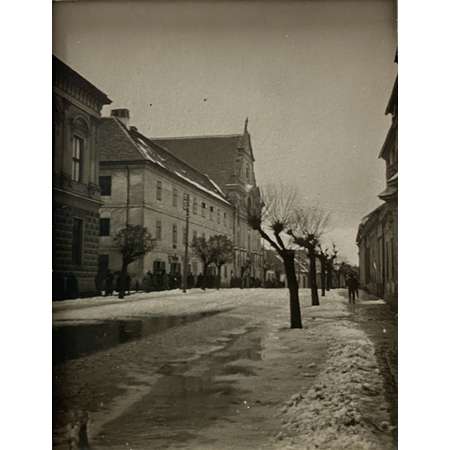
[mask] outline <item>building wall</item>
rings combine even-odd
[[[154,272],[154,262],[165,262],[166,272],[170,272],[170,263],[178,264],[182,274],[184,258],[184,242],[183,235],[186,223],[186,215],[183,205],[184,194],[189,194],[190,198],[189,243],[193,238],[195,232],[200,238],[203,234],[207,240],[211,235],[224,234],[233,239],[232,224],[233,210],[231,206],[209,195],[196,187],[152,166],[145,163],[132,167],[101,165],[100,176],[111,176],[111,196],[102,196],[103,205],[101,209],[101,218],[110,218],[110,237],[100,237],[100,255],[109,255],[109,266],[112,271],[119,270],[121,265],[121,257],[118,251],[114,248],[113,237],[126,223],[128,174],[129,172],[129,223],[145,226],[153,237],[157,239],[157,222],[161,222],[161,238],[156,240],[154,249],[143,258],[129,266],[129,273],[132,278],[141,282],[143,276],[149,270]],[[202,262],[189,251],[189,262],[194,276],[203,272]],[[228,286],[233,266],[230,264],[222,271],[222,283]],[[157,197],[157,182],[161,182],[161,201]],[[173,226],[176,226],[176,241],[174,242]],[[174,202],[174,189],[176,189],[176,206]],[[196,200],[197,210],[193,208]],[[202,203],[206,204],[206,208],[202,208]],[[209,207],[213,207],[212,216]],[[227,218],[224,224],[224,212]],[[201,210],[204,209],[204,218]]]
[[[396,308],[397,298],[397,213],[396,203],[386,203],[382,211],[373,218],[364,228],[362,232],[358,243],[359,251],[360,285],[372,294],[383,298],[389,302]]]
[[[56,86],[53,95],[53,252],[54,298],[65,298],[69,295],[62,280],[70,273],[77,278],[79,295],[88,295],[95,292],[95,285],[94,281],[97,268],[98,230],[100,199],[97,182],[98,170],[98,158],[96,150],[96,130],[99,111],[89,107]],[[83,143],[80,165],[80,180],[75,182],[72,175],[72,149],[74,136],[79,137]],[[81,259],[73,256],[77,239],[74,235],[74,223],[81,223]],[[78,94],[83,94],[81,89]]]

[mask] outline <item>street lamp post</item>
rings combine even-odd
[[[185,294],[187,289],[188,265],[188,253],[189,245],[188,241],[189,231],[189,213],[190,199],[189,194],[184,194],[184,203],[183,207],[186,213],[185,222],[186,220],[185,233],[185,237],[184,235],[185,243],[184,262],[183,269],[182,290]]]

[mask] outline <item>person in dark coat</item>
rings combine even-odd
[[[352,305],[356,304],[355,303],[356,285],[356,280],[354,274],[349,274],[346,279],[346,283],[348,288],[349,302]]]

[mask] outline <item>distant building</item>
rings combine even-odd
[[[386,188],[379,194],[379,198],[385,202],[363,219],[358,229],[357,240],[359,251],[360,282],[369,292],[384,298],[392,304],[395,309],[397,305],[398,287],[397,268],[397,254],[398,232],[397,223],[398,209],[398,83],[397,76],[385,113],[392,115],[392,122],[381,150],[378,157],[384,159],[386,166]],[[395,60],[397,63],[397,54]]]
[[[254,157],[250,134],[248,130],[248,120],[246,120],[243,133],[239,134],[191,137],[153,138],[152,141],[166,148],[174,155],[207,176],[223,193],[232,206],[233,214],[232,218],[233,240],[235,244],[235,254],[233,270],[236,275],[247,280],[251,277],[262,280],[263,276],[261,239],[258,232],[251,229],[247,222],[247,214],[249,203],[255,190],[259,192],[256,182],[254,170]]]
[[[129,112],[126,108],[111,111],[111,117],[101,119],[99,128],[100,176],[101,197],[103,202],[100,221],[100,264],[102,271],[107,267],[114,271],[121,268],[121,256],[114,244],[113,236],[128,224],[139,224],[145,226],[155,240],[155,248],[143,258],[129,266],[129,273],[134,279],[141,280],[144,274],[149,270],[154,273],[163,269],[168,273],[180,275],[182,273],[186,233],[186,213],[184,207],[184,199],[189,195],[190,214],[188,243],[196,236],[208,238],[213,235],[220,234],[226,235],[235,242],[236,236],[236,226],[235,209],[228,195],[211,177],[179,158],[166,148],[162,141],[148,138],[142,134],[134,127],[129,125]],[[227,286],[233,276],[240,276],[234,261],[222,268],[222,283]],[[195,276],[203,272],[202,262],[190,250],[188,271]],[[248,244],[255,252],[259,247],[256,237],[253,233],[249,238]]]
[[[98,155],[96,145],[97,128],[102,107],[112,102],[107,95],[56,57],[53,57],[53,179],[52,187],[53,203],[53,298],[65,298],[95,293],[95,275],[97,270],[99,211],[101,202],[98,184]]]

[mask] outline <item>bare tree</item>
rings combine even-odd
[[[115,235],[114,240],[122,255],[122,266],[119,281],[119,298],[124,298],[128,265],[152,250],[154,241],[146,228],[139,225],[128,225],[122,229]]]
[[[287,232],[292,238],[295,244],[302,248],[306,249],[309,262],[309,274],[312,303],[313,306],[317,306],[320,304],[317,290],[317,280],[316,259],[318,256],[320,239],[329,223],[329,214],[317,207],[302,207],[295,210],[292,222],[292,226]]]
[[[253,229],[258,231],[263,239],[268,242],[273,249],[277,252],[282,259],[284,264],[290,299],[290,314],[291,328],[302,328],[302,324],[298,290],[298,282],[296,277],[295,264],[295,250],[289,247],[289,239],[286,239],[286,233],[290,229],[292,214],[297,205],[297,192],[294,187],[283,185],[269,185],[262,192],[256,189],[251,192],[250,200],[248,206],[248,223]],[[271,231],[266,232],[265,228]]]

